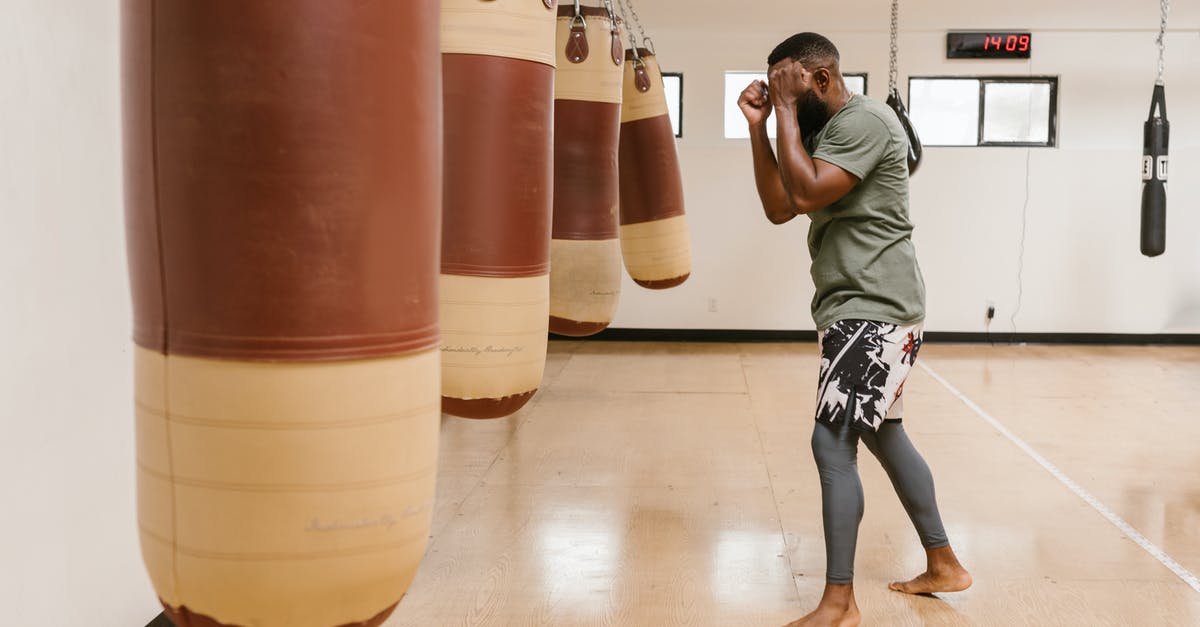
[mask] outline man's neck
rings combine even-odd
[[[844,79],[840,79],[835,83],[831,84],[829,101],[831,106],[830,111],[831,115],[836,113],[846,106],[853,97],[853,93],[849,91],[845,84]]]

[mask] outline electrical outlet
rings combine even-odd
[[[708,300],[708,312],[712,313],[716,313],[718,310],[718,299],[710,297]]]
[[[996,311],[995,303],[992,301],[987,301],[986,304],[987,305],[986,312],[986,320],[989,324],[995,317]]]

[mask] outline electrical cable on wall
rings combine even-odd
[[[1026,147],[1024,196],[1021,214],[1021,230],[1018,245],[1017,268],[1017,294],[1013,310],[1010,316],[1010,327],[1014,338],[1017,331],[1016,319],[1020,312],[1023,302],[1023,275],[1027,233],[1028,216],[1031,194],[1031,164],[1032,148]],[[1030,98],[1029,105],[1028,119],[1032,120],[1033,114],[1033,98]],[[1034,73],[1031,59],[1028,66],[1028,75],[1032,77]]]
[[[1031,160],[1032,148],[1026,148],[1025,173],[1025,186],[1023,206],[1021,214],[1021,230],[1018,249],[1017,294],[1015,305],[1010,318],[1010,325],[1015,336],[1016,330],[1016,318],[1021,309],[1023,296],[1023,274],[1028,212],[1030,201],[1031,173]]]

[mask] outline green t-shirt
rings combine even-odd
[[[909,183],[907,163],[907,137],[894,112],[884,104],[855,94],[805,146],[813,157],[837,166],[860,179],[859,183],[837,203],[809,215],[811,221],[808,238],[812,276],[816,290],[812,305],[813,317],[819,329],[825,329],[841,319],[865,319],[902,325],[917,324],[925,317],[925,287],[911,239],[913,227],[908,215]]]

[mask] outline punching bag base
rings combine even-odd
[[[635,283],[644,288],[655,290],[663,290],[672,288],[680,285],[686,281],[690,276],[690,272],[681,276],[673,278],[661,280],[644,280],[634,279]]]
[[[174,608],[162,602],[166,614],[173,624],[179,627],[231,627],[202,614],[193,613],[185,606]],[[337,627],[377,627],[386,621],[399,603],[392,605],[373,617],[364,622],[348,623]]]
[[[622,269],[620,243],[614,231],[612,238],[588,240],[551,239],[550,307],[548,329],[550,333],[571,337],[585,337],[601,332],[611,323],[618,307]],[[614,230],[616,226],[616,206],[611,213]]]
[[[441,406],[443,413],[470,418],[499,418],[518,410],[534,395],[542,380],[546,358],[549,309],[549,274],[511,278],[464,276],[443,274],[441,278],[442,354],[442,373]]]
[[[507,416],[521,409],[532,397],[537,392],[536,388],[527,392],[496,399],[462,399],[442,396],[442,412],[456,416],[471,419],[493,419]]]
[[[554,316],[550,316],[549,321],[549,332],[557,335],[571,337],[587,337],[601,332],[609,326],[609,322],[596,322],[571,320]]]
[[[682,214],[643,222],[621,225],[620,230],[622,254],[629,275],[640,287],[657,290],[667,289],[683,284],[691,275],[691,250],[686,217]]]

